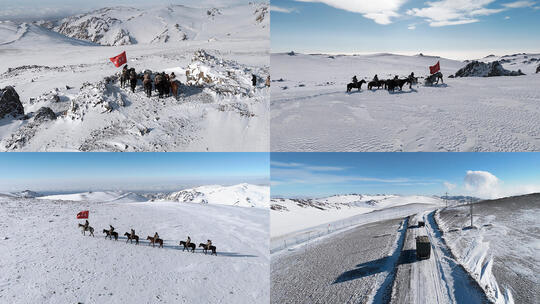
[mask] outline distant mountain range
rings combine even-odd
[[[230,7],[196,8],[180,5],[159,6],[149,9],[144,9],[129,7],[111,7],[103,8],[86,13],[68,17],[58,20],[44,20],[31,23],[19,23],[8,21],[0,22],[0,45],[12,45],[19,46],[29,44],[36,41],[49,44],[90,45],[116,46],[123,45],[165,43],[189,40],[215,40],[236,38],[247,38],[258,35],[265,31],[269,33],[269,9],[267,3],[250,3],[243,5]]]

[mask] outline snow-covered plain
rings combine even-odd
[[[29,199],[6,196],[0,197],[0,228],[2,232],[0,251],[0,302],[5,303],[255,303],[269,302],[269,285],[268,210],[263,208],[246,208],[235,206],[170,202],[132,202],[124,201],[98,202],[83,196],[72,196],[74,200]],[[195,253],[182,252],[179,241],[186,239],[188,235],[198,244],[210,238],[217,248],[217,256],[204,255],[199,248]],[[90,225],[95,228],[95,237],[83,236],[77,224],[83,220],[76,220],[75,215],[82,210],[90,210]],[[151,248],[145,238],[157,231],[164,240],[164,248]],[[121,236],[118,241],[104,239],[102,229],[109,228],[111,223]],[[133,228],[141,239],[140,245],[127,243],[123,234]],[[102,198],[108,193],[99,193]]]
[[[540,90],[537,84],[540,80],[540,74],[535,74],[540,54],[519,54],[500,57],[488,57],[479,60],[487,62],[500,59],[505,68],[516,71],[520,69],[527,75],[515,77],[493,77],[485,78],[473,77],[449,79],[448,77],[467,64],[464,62],[429,56],[405,56],[389,54],[361,55],[357,56],[290,54],[271,54],[272,87],[271,92],[271,151],[484,151],[540,151]],[[351,93],[346,93],[346,86],[354,75],[369,82],[376,73],[380,79],[387,79],[399,75],[401,79],[414,72],[416,77],[426,77],[429,67],[439,61],[441,65],[441,71],[445,76],[443,85],[424,87],[422,78],[411,90],[407,84],[402,90],[392,93],[382,89],[370,91],[365,83],[359,93],[355,88]]]
[[[0,23],[0,87],[14,86],[30,119],[0,119],[0,150],[35,151],[269,151],[269,90],[263,85],[269,69],[269,16],[265,13],[266,3],[252,3],[238,6],[198,9],[181,6],[157,7],[147,11],[123,7],[92,12],[87,16],[34,24],[5,21]],[[172,98],[158,99],[155,92],[150,99],[145,96],[140,81],[135,93],[120,88],[115,79],[108,83],[103,79],[119,72],[108,59],[122,52],[127,51],[128,65],[140,72],[145,70],[174,72],[185,85],[187,69],[205,70],[205,75],[221,76],[228,75],[225,83],[219,78],[213,79],[218,85],[196,83],[181,86],[179,100]],[[31,115],[41,107],[50,107],[58,116],[57,120],[35,123]],[[82,34],[65,28],[80,29],[80,23],[93,18],[107,20],[112,24],[91,23],[92,31],[103,31]],[[129,44],[114,43],[108,35],[114,32],[128,34]],[[251,87],[251,74],[258,75],[258,87]],[[173,34],[172,31],[184,31],[186,36]],[[207,57],[199,56],[202,49]]]

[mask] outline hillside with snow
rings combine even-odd
[[[187,189],[172,193],[161,200],[166,201],[175,201],[187,203],[228,205],[232,206],[247,207],[268,208],[270,203],[270,188],[267,186],[262,186],[247,184],[242,184],[231,186],[225,186],[215,185],[203,186],[191,189]]]
[[[123,7],[107,8],[59,20],[46,20],[32,24],[5,21],[0,24],[0,53],[3,59],[0,63],[0,90],[12,85],[19,97],[16,101],[25,111],[13,113],[14,118],[5,118],[0,112],[0,151],[265,151],[269,151],[269,90],[264,83],[269,73],[269,18],[266,13],[268,4],[251,3],[242,5],[213,8],[193,8],[185,6],[157,6],[148,10]],[[178,97],[159,98],[154,91],[149,99],[142,88],[142,80],[138,79],[135,91],[120,87],[119,76],[121,71],[108,60],[124,51],[127,55],[127,64],[142,76],[143,71],[149,71],[154,76],[160,72],[175,73],[180,84]],[[257,85],[252,85],[252,76],[257,78]],[[39,113],[47,113],[39,118]]]
[[[503,68],[510,71],[521,71],[527,75],[511,77],[464,77],[448,78],[470,63],[425,55],[406,56],[386,53],[369,55],[341,55],[276,53],[271,55],[272,68],[271,137],[271,151],[382,151],[386,152],[403,151],[411,152],[422,151],[540,151],[540,125],[537,118],[540,114],[537,104],[540,100],[540,90],[537,85],[540,75],[535,73],[540,54],[520,54],[479,59],[484,62],[499,60]],[[406,78],[412,71],[418,79],[418,84],[411,87],[406,83],[402,90],[390,92],[382,88],[368,89],[367,83],[363,85],[361,90],[354,89],[347,94],[347,85],[355,74],[359,81],[371,82],[376,74],[379,79]],[[425,77],[429,75],[429,67],[439,62],[445,83],[432,86],[425,85]]]
[[[271,202],[271,234],[273,238],[280,238],[288,234],[336,223],[363,214],[392,211],[392,216],[397,217],[393,211],[397,210],[398,214],[405,213],[415,213],[418,208],[423,209],[429,209],[443,205],[444,201],[440,197],[420,196],[380,195],[369,195],[351,194],[349,195],[338,195],[322,198],[307,199],[273,198]],[[409,211],[407,206],[412,206]]]
[[[130,7],[109,7],[47,23],[43,23],[43,25],[57,32],[66,36],[103,45],[122,45],[179,42],[187,40],[199,40],[241,38],[241,39],[260,37],[269,25],[269,18],[267,14],[267,4],[253,4],[230,7],[195,8],[182,5],[171,5],[164,7],[159,6],[148,9],[142,9]]]
[[[65,194],[51,195],[38,197],[38,199],[51,200],[74,201],[97,202],[144,202],[148,200],[148,199],[141,195],[132,192],[114,191],[98,191],[94,192],[89,192],[70,194]]]

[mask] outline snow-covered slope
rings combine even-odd
[[[439,57],[384,54],[350,56],[340,55],[316,55],[296,54],[292,56],[282,53],[271,55],[272,90],[271,121],[271,151],[285,151],[408,151],[540,151],[538,116],[540,112],[537,106],[540,101],[540,90],[537,85],[540,75],[532,72],[536,65],[522,63],[540,57],[532,54],[518,56],[502,65],[507,70],[521,70],[528,75],[513,77],[466,78],[448,79],[468,63]],[[412,72],[419,78],[419,83],[411,88],[406,84],[402,90],[391,93],[385,90],[368,90],[365,83],[360,91],[346,92],[346,87],[354,75],[369,82],[377,74],[380,79],[389,79],[397,75],[402,79]],[[434,86],[424,86],[424,77],[429,74],[429,67],[439,62],[445,83]]]
[[[162,200],[205,204],[215,204],[236,206],[245,207],[249,207],[268,208],[270,201],[270,191],[269,187],[249,184],[244,183],[232,186],[225,186],[215,185],[203,186],[191,189],[187,189],[172,193]]]
[[[425,205],[426,209],[441,205],[445,202],[438,197],[424,196],[375,195],[367,195],[351,194],[349,195],[337,195],[325,198],[303,199],[275,198],[271,200],[271,232],[272,236],[279,236],[312,227],[348,218],[357,215],[409,205]]]
[[[473,205],[473,221],[474,229],[470,229],[469,207],[465,206],[449,208],[437,212],[436,218],[443,232],[443,237],[460,263],[466,268],[479,283],[493,302],[498,303],[535,303],[540,297],[540,280],[537,274],[540,270],[540,257],[538,253],[540,246],[538,237],[540,230],[538,219],[540,215],[540,193],[478,202]]]
[[[5,46],[21,48],[29,48],[36,47],[41,48],[47,46],[90,46],[95,45],[94,43],[80,40],[68,37],[38,25],[26,23],[18,23],[10,21],[0,21],[0,46]]]
[[[268,9],[266,4],[249,4],[232,7],[212,8],[196,8],[180,5],[170,5],[166,7],[159,6],[148,9],[142,9],[127,7],[112,7],[104,8],[87,13],[62,19],[52,29],[67,36],[104,45],[123,45],[143,43],[163,43],[193,40],[222,39],[253,37],[258,35],[268,27],[269,21],[267,17],[261,15],[260,11]]]
[[[192,303],[269,303],[269,289],[268,210],[257,208],[241,208],[218,205],[180,204],[172,202],[101,203],[97,202],[0,198],[0,255],[2,259],[0,266],[0,302],[7,303]],[[217,256],[205,255],[199,247],[194,253],[183,252],[178,241],[187,239],[188,234],[196,245],[210,239],[217,248]],[[82,210],[90,210],[89,224],[95,229],[95,237],[83,236],[77,226],[83,220],[76,220],[76,214]],[[104,239],[103,229],[108,229],[111,223],[121,235],[118,241]],[[146,237],[157,232],[164,241],[163,248],[149,246]],[[140,245],[127,243],[123,234],[133,228],[140,239]]]
[[[147,10],[121,7],[99,10],[85,17],[70,21],[73,37],[78,37],[77,31],[92,30],[98,42],[116,38],[115,28],[129,25],[135,44],[116,46],[105,46],[68,37],[47,29],[56,27],[54,22],[46,21],[23,25],[7,22],[0,27],[0,87],[13,86],[20,97],[27,118],[0,121],[0,150],[39,151],[269,151],[269,90],[263,83],[269,73],[269,38],[268,17],[256,19],[264,12],[265,4],[247,4],[232,7],[196,9],[180,6],[160,6]],[[118,80],[119,70],[108,59],[124,51],[127,53],[128,65],[140,73],[146,70],[157,72],[175,72],[181,82],[178,99],[171,97],[158,99],[156,91],[147,99],[140,80],[134,93],[127,88],[121,89]],[[191,35],[188,40],[178,40],[169,32],[168,43],[151,43],[158,27],[176,28],[176,24]],[[57,117],[46,121],[35,121],[35,114],[44,106]],[[83,20],[93,14],[102,16],[103,20],[112,22],[110,26],[97,21],[87,28]],[[202,77],[209,82],[187,81],[186,71],[199,73],[193,77]],[[259,80],[256,87],[251,84],[252,73]],[[51,41],[50,37],[61,38],[61,42]]]
[[[68,194],[52,195],[39,197],[39,199],[53,200],[76,201],[99,202],[144,202],[149,200],[141,195],[132,192],[112,191],[98,191],[96,192],[86,192],[82,193]]]

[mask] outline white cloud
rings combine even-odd
[[[495,2],[495,0],[443,0],[439,1],[426,2],[427,7],[421,8],[413,8],[405,12],[409,15],[424,18],[429,22],[430,26],[435,27],[473,23],[480,21],[475,17],[480,16],[485,16],[502,12],[506,8],[497,8],[499,9],[488,8],[489,5]]]
[[[512,19],[508,16],[504,16],[506,17],[503,19],[507,20]]]
[[[505,7],[510,8],[520,8],[531,7],[537,3],[534,1],[515,1],[513,2],[501,4]]]
[[[448,191],[450,191],[456,188],[457,185],[449,182],[445,181],[443,184]]]
[[[270,9],[273,12],[286,13],[290,13],[297,12],[297,9],[293,8],[279,7],[271,4]]]
[[[399,16],[398,12],[402,5],[408,1],[406,0],[379,0],[375,1],[371,0],[295,0],[299,2],[304,2],[323,3],[336,8],[356,13],[360,13],[366,18],[374,20],[376,23],[385,25],[392,23],[392,19]]]
[[[409,30],[415,30],[416,29],[416,25],[414,24],[410,24],[408,27]]]
[[[494,175],[489,172],[485,171],[473,171],[469,170],[466,175],[464,179],[464,183],[465,189],[474,195],[483,198],[496,198],[500,197],[501,191],[501,187],[500,180]]]

